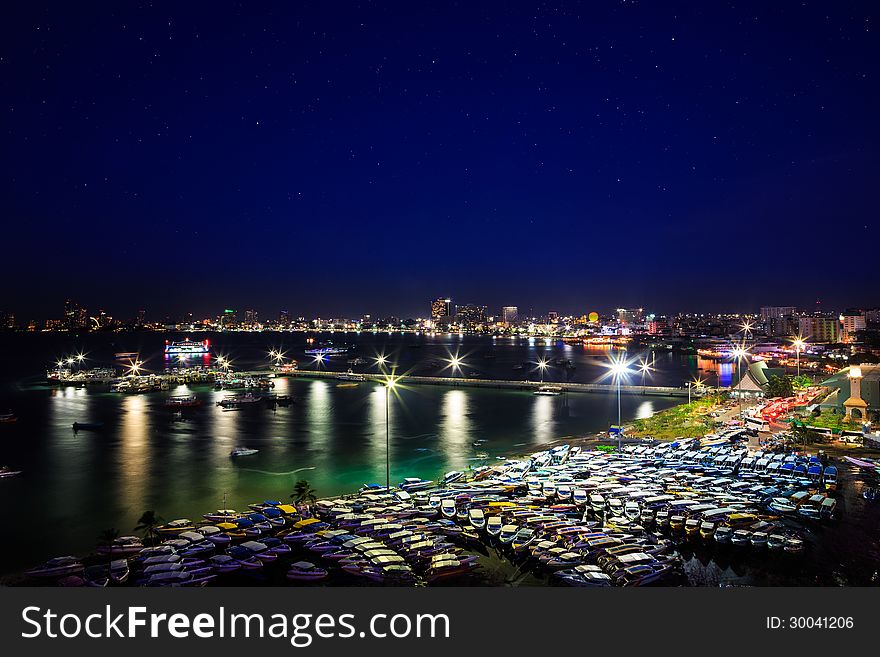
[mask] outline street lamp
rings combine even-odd
[[[612,376],[616,383],[617,395],[618,425],[617,423],[618,453],[621,449],[622,433],[621,394],[621,379],[629,373],[628,364],[621,356],[617,357],[613,357],[609,366]]]
[[[540,382],[543,383],[545,370],[547,369],[548,363],[546,359],[542,359],[537,361],[537,366],[540,372]]]
[[[741,367],[741,363],[748,353],[748,349],[743,346],[739,346],[733,350],[732,354],[737,361],[738,384],[740,389],[738,393],[740,411],[740,415],[742,415],[742,404],[743,388],[741,384],[742,380]]]
[[[642,376],[642,383],[643,395],[646,393],[645,378],[647,374],[653,370],[652,366],[648,362],[646,358],[640,360],[638,368]]]
[[[806,343],[801,336],[798,336],[793,342],[796,352],[797,377],[800,375],[799,362],[799,356],[800,352],[804,349]]]
[[[454,355],[450,354],[450,356],[447,360],[448,366],[451,369],[454,376],[457,369],[460,374],[462,371],[462,366],[464,361],[457,351]]]
[[[387,375],[384,381],[385,391],[385,417],[386,439],[386,492],[390,492],[390,422],[389,415],[390,391],[396,387],[397,381],[392,375]]]

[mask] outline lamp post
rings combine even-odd
[[[741,346],[734,349],[733,354],[737,361],[738,384],[740,389],[738,393],[740,416],[742,416],[742,403],[743,389],[741,383],[742,382],[741,365],[742,359],[747,355],[747,349]]]
[[[805,345],[805,341],[799,336],[794,340],[793,344],[796,350],[796,358],[797,376],[799,377],[800,373],[799,364],[799,355],[801,351]]]
[[[540,359],[537,363],[540,373],[540,382],[543,383],[544,379],[544,375],[545,371],[548,366],[546,359]]]
[[[628,371],[627,363],[621,357],[612,360],[611,367],[612,375],[616,382],[618,421],[617,427],[618,447],[618,452],[620,452],[622,440],[622,424],[621,401],[621,380]]]
[[[390,399],[390,393],[397,383],[392,376],[387,376],[385,382],[385,417],[386,439],[386,492],[390,492],[390,415],[389,411]]]
[[[646,358],[640,361],[638,368],[641,373],[642,377],[642,394],[645,395],[646,391],[645,377],[652,369]]]

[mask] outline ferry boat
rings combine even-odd
[[[339,355],[347,353],[350,349],[347,347],[341,347],[330,345],[324,346],[307,349],[303,352],[307,355],[322,356]]]
[[[181,341],[177,341],[173,342],[166,340],[165,347],[165,355],[182,355],[205,354],[210,352],[209,340],[207,339],[202,342],[191,341],[188,337]]]
[[[365,381],[365,377],[363,374],[355,373],[349,368],[346,373],[341,373],[335,377],[339,380],[356,382],[360,382]]]
[[[533,392],[534,395],[545,396],[557,396],[561,394],[562,390],[560,387],[554,386],[541,386]]]

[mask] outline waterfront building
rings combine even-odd
[[[431,302],[431,316],[432,320],[436,321],[447,317],[447,321],[454,315],[451,298],[437,298]]]
[[[463,328],[469,330],[474,330],[483,325],[486,321],[487,311],[487,307],[473,304],[466,304],[457,308],[456,319],[457,323]]]
[[[225,309],[218,319],[218,323],[220,330],[230,330],[236,328],[238,323],[235,309]]]
[[[518,310],[518,306],[506,306],[502,308],[502,321],[505,326],[513,326],[517,324],[519,319]]]
[[[814,343],[837,343],[839,340],[839,319],[816,315],[810,316],[803,316],[799,318],[799,335],[805,340]]]

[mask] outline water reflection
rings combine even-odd
[[[147,492],[152,489],[149,468],[151,462],[148,435],[149,420],[146,397],[141,395],[129,395],[121,399],[119,435],[121,445],[119,451],[116,471],[117,489],[117,499],[124,508],[142,508]]]
[[[533,442],[539,444],[549,442],[555,438],[553,417],[555,397],[549,396],[536,396],[533,401],[531,419],[534,440]]]
[[[441,403],[441,414],[438,429],[439,442],[436,448],[443,451],[449,459],[459,467],[463,464],[467,457],[465,452],[473,441],[472,428],[472,422],[469,413],[469,396],[464,390],[449,390],[443,395]]]
[[[656,412],[655,404],[650,400],[646,399],[639,404],[636,408],[634,414],[634,419],[641,419],[649,417]]]

